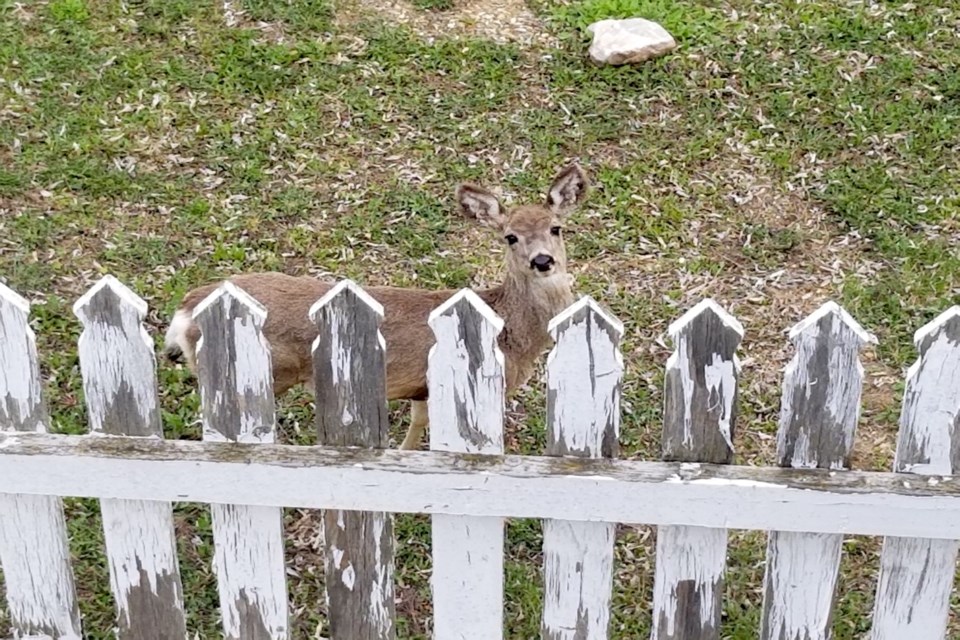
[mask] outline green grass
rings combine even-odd
[[[456,4],[451,0],[413,0],[413,5],[420,10],[431,11],[446,11],[452,9]]]
[[[426,40],[407,29],[323,0],[247,0],[231,3],[238,18],[227,28],[221,1],[127,3],[75,0],[17,4],[0,0],[0,279],[33,301],[33,320],[55,429],[71,434],[87,430],[75,345],[80,329],[69,307],[101,274],[113,273],[150,303],[146,329],[158,341],[179,298],[195,285],[240,271],[263,269],[348,276],[364,283],[456,288],[493,280],[500,257],[497,239],[453,215],[452,191],[464,179],[497,186],[520,199],[538,199],[560,163],[579,158],[597,183],[588,205],[567,227],[570,259],[580,291],[594,296],[625,322],[623,455],[654,460],[659,453],[662,369],[669,350],[658,343],[668,323],[705,296],[716,297],[746,325],[738,443],[739,461],[771,464],[787,328],[828,299],[836,299],[881,340],[871,361],[857,459],[860,467],[889,468],[904,368],[916,358],[911,334],[960,298],[960,52],[954,44],[960,9],[956,3],[901,3],[618,0],[529,0],[560,43],[557,50],[465,37]],[[89,500],[70,500],[67,510],[87,639],[112,638],[113,613],[98,510]],[[600,18],[635,16],[659,20],[677,36],[678,51],[635,68],[596,68],[585,59],[586,25]],[[646,528],[624,526],[618,537],[612,637],[621,640],[649,634],[654,538]],[[539,636],[541,526],[518,519],[507,526],[506,637],[521,640]],[[181,504],[176,512],[190,628],[205,638],[219,637],[208,510]],[[311,638],[323,623],[322,560],[315,546],[316,517],[289,509],[286,514],[294,638]],[[429,519],[397,518],[400,638],[429,638]],[[732,534],[722,637],[755,639],[762,591],[763,535]],[[878,541],[854,536],[847,540],[834,630],[836,640],[861,638],[870,625]],[[198,439],[196,382],[163,363],[159,369],[166,436]],[[508,445],[513,452],[540,453],[545,445],[542,382],[537,378],[510,409]],[[298,393],[280,403],[280,431],[287,442],[312,442],[313,415],[308,398]],[[422,1],[419,10],[456,12],[452,2]]]

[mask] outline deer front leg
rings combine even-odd
[[[406,435],[400,447],[403,450],[415,450],[419,448],[420,442],[427,428],[429,420],[428,415],[427,401],[411,401],[411,422]]]

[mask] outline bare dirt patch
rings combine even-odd
[[[553,45],[556,41],[536,15],[528,8],[523,0],[461,0],[449,11],[424,11],[403,0],[359,0],[355,3],[340,7],[337,12],[338,20],[345,25],[371,17],[380,17],[392,23],[403,25],[429,41],[436,38],[463,37],[485,38],[498,43],[509,43]]]

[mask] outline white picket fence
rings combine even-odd
[[[275,416],[268,347],[261,333],[266,311],[232,285],[217,290],[195,312],[204,337],[198,353],[205,442],[162,440],[153,343],[142,326],[147,304],[109,275],[78,301],[74,309],[83,325],[79,352],[91,435],[51,435],[27,301],[0,284],[0,512],[0,554],[14,638],[81,638],[81,630],[61,496],[99,498],[120,639],[188,638],[170,503],[184,500],[212,504],[215,554],[224,636],[233,639],[280,639],[290,637],[280,507],[323,508],[330,637],[340,640],[395,638],[392,513],[432,514],[434,639],[496,640],[503,637],[503,522],[506,517],[544,518],[542,638],[553,640],[598,640],[608,637],[616,522],[658,524],[652,639],[719,639],[728,528],[770,531],[760,638],[772,640],[828,639],[844,533],[885,536],[871,636],[874,640],[943,640],[960,536],[960,488],[951,476],[960,458],[960,307],[952,307],[916,334],[919,358],[908,373],[894,474],[847,470],[858,418],[863,375],[858,351],[874,338],[831,302],[792,329],[797,354],[785,372],[778,444],[780,468],[733,466],[741,324],[710,300],[698,304],[669,328],[676,349],[666,365],[663,462],[618,461],[622,325],[585,297],[555,319],[549,328],[557,342],[547,361],[548,449],[544,457],[503,455],[504,363],[495,342],[503,324],[475,295],[463,290],[430,315],[437,342],[429,362],[430,452],[388,451],[381,308],[353,283],[343,282],[310,311],[321,336],[315,345],[318,446],[274,445]]]

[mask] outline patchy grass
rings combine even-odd
[[[456,4],[451,0],[413,0],[413,4],[416,8],[428,11],[447,11],[453,8]]]
[[[868,378],[856,462],[860,468],[890,468],[903,370],[915,357],[911,333],[960,298],[960,161],[960,54],[955,45],[960,9],[955,3],[912,3],[607,0],[529,2],[557,46],[480,39],[488,25],[464,19],[432,40],[345,4],[267,0],[114,3],[74,0],[28,3],[0,2],[0,279],[31,299],[47,391],[58,431],[86,431],[75,345],[79,329],[69,307],[102,273],[113,273],[149,302],[148,330],[158,339],[180,295],[197,284],[240,271],[271,268],[295,274],[342,275],[370,284],[458,287],[489,284],[498,276],[501,248],[488,233],[452,216],[451,191],[461,179],[499,186],[514,199],[538,198],[558,165],[575,157],[594,175],[598,189],[570,226],[569,253],[580,291],[596,296],[626,323],[623,455],[650,459],[658,456],[665,326],[702,297],[713,296],[745,322],[738,460],[758,464],[772,463],[782,367],[791,354],[783,331],[828,299],[838,300],[881,339],[879,348],[865,355]],[[596,19],[636,15],[660,20],[678,36],[678,52],[637,68],[600,70],[585,62],[583,26]],[[649,634],[654,534],[649,528],[623,526],[618,537],[613,638],[637,638]],[[112,607],[96,504],[67,501],[87,638],[112,638]],[[176,511],[190,627],[204,637],[219,637],[208,510],[183,504]],[[314,514],[286,511],[294,638],[317,637],[323,625],[322,565]],[[538,637],[540,524],[520,519],[509,524],[506,570],[507,638]],[[429,638],[429,520],[405,516],[397,519],[400,638]],[[757,637],[764,536],[735,532],[731,537],[723,636],[740,640]],[[872,538],[848,539],[834,632],[838,640],[863,637],[869,625],[879,546]],[[179,369],[160,365],[161,393],[167,437],[199,438],[195,383]],[[542,452],[544,421],[541,382],[535,379],[508,407],[508,448],[520,452]],[[312,442],[310,399],[295,393],[280,404],[280,428],[286,442]],[[529,29],[529,9],[510,6],[502,15],[523,15]],[[397,404],[395,435],[404,428]]]

